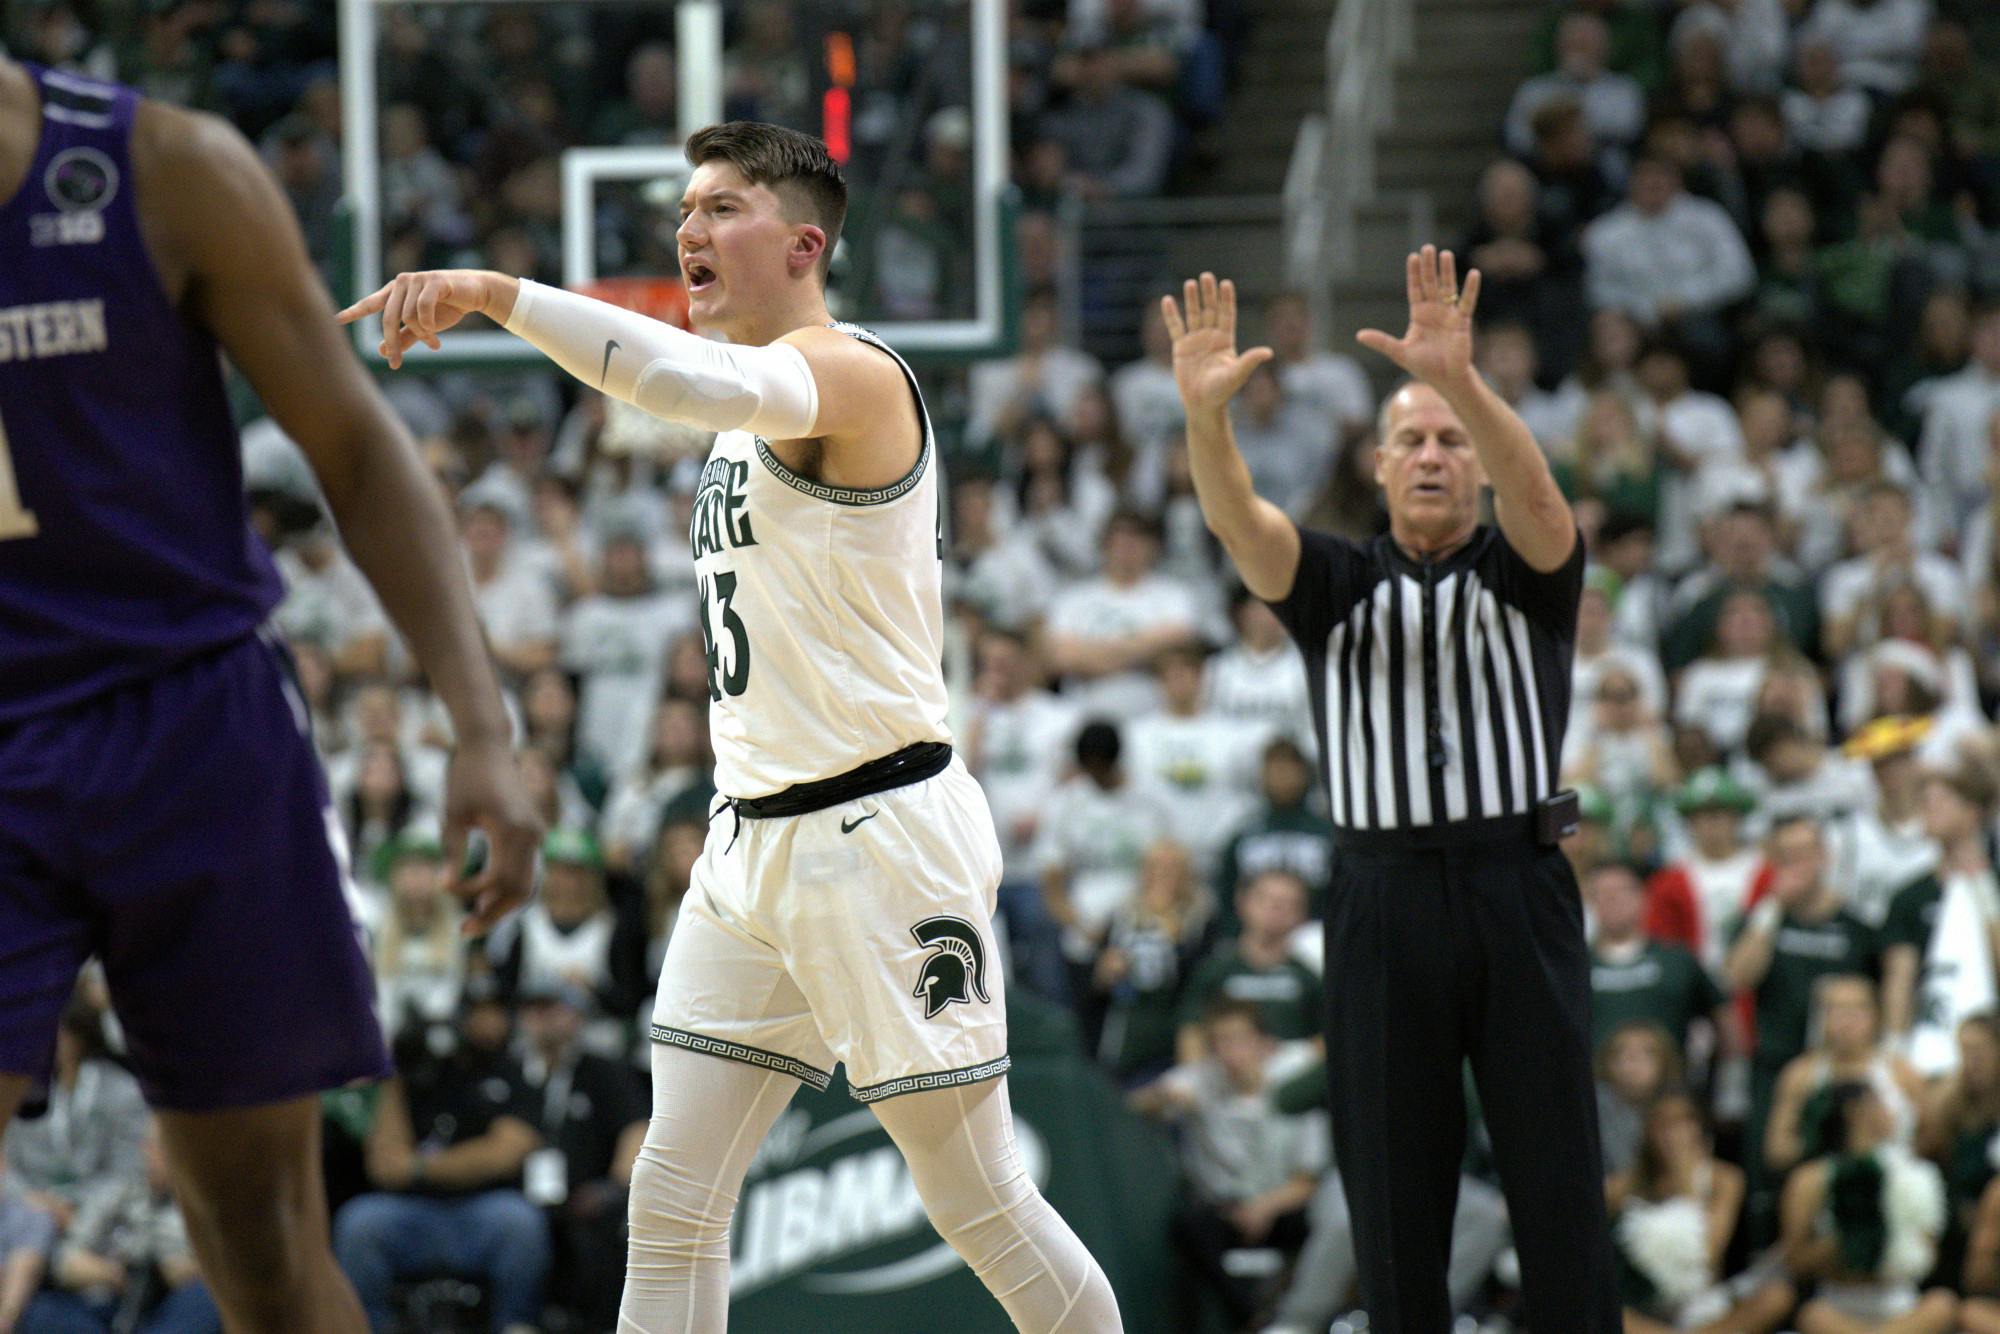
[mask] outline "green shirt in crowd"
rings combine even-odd
[[[1601,1048],[1613,1031],[1627,1022],[1644,1021],[1659,1025],[1672,1036],[1682,1051],[1686,1051],[1689,1029],[1694,1020],[1711,1016],[1726,1000],[1721,988],[1689,951],[1677,945],[1647,939],[1638,954],[1621,963],[1592,950],[1591,965],[1593,1049]]]
[[[1878,940],[1875,931],[1843,907],[1822,922],[1804,923],[1787,914],[1782,920],[1776,936],[1771,967],[1755,991],[1756,1060],[1759,1065],[1774,1069],[1806,1050],[1815,987],[1822,977],[1852,974],[1876,977],[1878,968]]]
[[[1225,935],[1234,935],[1239,929],[1234,896],[1242,882],[1255,874],[1272,869],[1288,870],[1303,879],[1309,891],[1309,910],[1316,918],[1320,913],[1331,872],[1333,822],[1302,805],[1284,808],[1267,805],[1253,821],[1245,826],[1226,843],[1218,860],[1216,876],[1217,928]]]
[[[1181,1004],[1180,1022],[1184,1025],[1199,1024],[1207,1007],[1219,997],[1257,1004],[1269,1034],[1280,1041],[1304,1039],[1320,1033],[1323,994],[1320,978],[1299,961],[1288,958],[1271,968],[1256,968],[1242,958],[1235,940],[1231,940],[1195,970]]]

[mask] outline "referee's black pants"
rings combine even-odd
[[[1461,1070],[1469,1058],[1521,1260],[1527,1323],[1535,1334],[1614,1334],[1622,1328],[1606,1214],[1591,1061],[1589,968],[1578,885],[1560,850],[1535,846],[1526,816],[1433,828],[1339,833],[1326,922],[1327,1053],[1336,1154],[1353,1222],[1362,1300],[1377,1334],[1441,1334],[1453,1326],[1446,1274],[1467,1122]]]

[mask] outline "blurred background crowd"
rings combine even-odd
[[[1477,362],[1545,446],[1590,545],[1564,765],[1586,817],[1571,842],[1591,934],[1607,1184],[1635,1328],[2000,1329],[2000,1043],[1994,821],[2000,805],[2000,10],[1979,0],[1568,0],[1555,4],[1478,180],[1476,224],[1455,249],[1485,274]],[[1176,1137],[1186,1180],[1174,1232],[1193,1311],[1236,1328],[1325,1332],[1351,1305],[1352,1248],[1322,1105],[1318,914],[1332,853],[1300,660],[1273,616],[1236,586],[1194,504],[1165,335],[1157,319],[1111,364],[1061,338],[1049,217],[1065,201],[1169,193],[1216,161],[1256,6],[1227,0],[1018,0],[1008,33],[1019,272],[1027,286],[1014,355],[922,371],[950,474],[945,554],[957,742],[991,802],[1005,851],[1000,926],[1014,993],[1068,1014],[1077,1043]],[[381,1328],[443,1329],[481,1309],[496,1328],[609,1329],[623,1267],[623,1190],[649,1105],[643,1077],[653,981],[709,826],[709,673],[685,535],[705,439],[618,408],[557,374],[455,371],[383,381],[461,522],[465,560],[521,733],[521,760],[551,831],[538,901],[485,939],[461,934],[436,828],[449,729],[323,512],[303,461],[242,391],[247,485],[290,592],[278,615],[322,751],[402,1079],[326,1099],[336,1250]],[[558,151],[569,144],[660,143],[676,119],[672,12],[635,5],[385,5],[379,73],[387,270],[472,264],[553,281],[559,274]],[[0,1329],[213,1329],[100,985],[87,977],[66,1024],[49,1115],[11,1129],[0,1187]],[[20,0],[6,7],[6,50],[226,115],[263,148],[325,272],[340,272],[341,123],[334,10],[305,0]],[[882,74],[854,116],[854,154],[885,187],[859,200],[836,274],[851,314],[950,315],[968,285],[969,95],[936,52],[963,35],[913,3],[867,4],[853,57]],[[1363,539],[1385,528],[1370,459],[1380,372],[1328,347],[1303,296],[1280,294],[1249,318],[1279,356],[1244,389],[1235,428],[1259,490],[1308,525]],[[794,6],[753,1],[728,9],[728,114],[816,127]],[[1475,1129],[1455,1229],[1454,1298],[1472,1321],[1503,1328],[1513,1307],[1506,1209]],[[604,238],[635,272],[671,259],[671,232],[612,214]],[[386,1255],[416,1247],[452,1282],[392,1283]]]

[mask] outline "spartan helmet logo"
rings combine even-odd
[[[919,923],[910,930],[914,938],[931,951],[924,960],[912,996],[923,1001],[926,1020],[934,1017],[952,1003],[971,1003],[975,996],[982,1003],[990,1000],[984,984],[984,948],[975,927],[964,919],[952,916],[934,916]]]

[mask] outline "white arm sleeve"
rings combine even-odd
[[[519,292],[505,328],[537,348],[574,377],[655,416],[718,431],[746,429],[772,440],[812,438],[817,416],[818,390],[809,365],[797,348],[781,343],[758,347],[715,343],[652,318],[579,294],[521,279]]]

